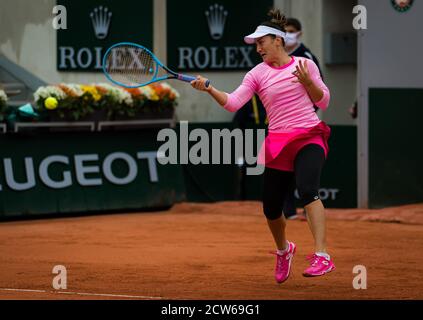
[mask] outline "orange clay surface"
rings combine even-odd
[[[275,257],[268,252],[275,248],[262,211],[260,202],[222,202],[210,204],[181,203],[163,212],[98,215],[93,216],[5,222],[0,223],[0,299],[261,299],[423,299],[423,204],[377,210],[345,209],[327,209],[328,249],[338,269],[326,276],[315,278],[303,278],[302,271],[307,267],[306,256],[314,251],[312,237],[306,221],[293,220],[287,221],[287,237],[298,245],[293,264],[293,271],[288,281],[279,286],[273,277]],[[55,291],[51,284],[56,275],[52,273],[54,265],[64,265],[67,271],[67,289]],[[367,290],[353,289],[353,267],[361,264],[367,268]]]

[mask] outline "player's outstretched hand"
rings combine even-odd
[[[210,91],[212,87],[210,84],[207,88],[206,85],[206,81],[207,83],[208,79],[203,77],[199,75],[195,78],[197,79],[190,82],[193,88],[194,88],[201,91],[206,91],[206,92]]]
[[[304,61],[304,65],[302,62],[302,60],[299,61],[299,67],[297,64],[296,69],[297,70],[292,73],[297,77],[297,79],[291,82],[296,83],[300,83],[307,87],[311,85],[313,82],[311,78],[309,70],[307,64],[307,60]]]

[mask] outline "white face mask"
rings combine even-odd
[[[295,32],[297,33],[286,33],[285,41],[285,45],[289,47],[293,46],[297,44],[299,39],[298,38],[300,32]]]

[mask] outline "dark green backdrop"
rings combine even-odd
[[[332,134],[329,143],[329,155],[322,174],[321,183],[321,196],[328,196],[323,200],[326,207],[355,208],[357,204],[357,131],[355,126],[331,126]],[[195,165],[189,164],[184,167],[184,176],[188,201],[210,202],[215,201],[243,199],[248,200],[261,200],[262,184],[262,176],[256,176],[246,175],[241,168],[234,164],[230,165]],[[189,125],[191,129],[202,127],[210,132],[214,128],[234,128],[233,124],[197,123]]]
[[[268,19],[267,14],[268,10],[273,7],[273,0],[264,0],[260,1],[252,0],[222,0],[218,2],[207,0],[202,1],[194,0],[185,0],[181,1],[171,0],[167,0],[167,53],[168,65],[177,71],[179,58],[178,47],[188,47],[194,50],[200,47],[204,47],[211,53],[210,47],[216,47],[216,65],[225,57],[224,47],[248,47],[243,40],[244,36],[254,32],[258,24]],[[214,6],[217,2],[228,13],[224,27],[222,38],[218,39],[212,39],[207,18],[205,12],[210,10],[210,6]],[[209,65],[201,70],[248,70],[253,67],[229,67],[213,68]],[[254,66],[262,62],[253,45],[252,50],[250,55]],[[242,59],[242,54],[238,52],[235,56],[236,61]],[[190,70],[199,70],[199,68],[194,68]],[[205,56],[201,53],[200,57]]]
[[[0,216],[29,216],[35,214],[50,214],[80,212],[97,212],[151,209],[171,206],[180,201],[208,202],[230,200],[261,200],[262,176],[247,176],[237,164],[219,165],[161,165],[156,161],[158,182],[151,182],[146,160],[137,159],[137,152],[156,152],[161,144],[156,141],[158,131],[150,129],[129,131],[64,133],[60,132],[36,132],[24,134],[10,134],[0,135]],[[354,126],[332,126],[332,136],[329,141],[330,150],[328,159],[323,172],[321,187],[326,190],[335,190],[336,199],[329,198],[323,201],[327,207],[356,207],[357,202],[356,130]],[[134,181],[125,185],[116,185],[106,179],[101,167],[105,157],[114,152],[125,152],[137,162],[138,173]],[[69,157],[69,165],[57,163],[50,165],[49,174],[53,180],[62,180],[64,170],[71,172],[73,185],[62,189],[53,189],[42,182],[38,173],[40,161],[51,155],[60,155]],[[82,154],[98,154],[99,160],[87,162],[87,166],[96,165],[100,167],[100,173],[86,173],[87,178],[102,178],[103,182],[101,186],[82,186],[77,182],[73,156]],[[34,163],[36,187],[25,191],[17,191],[10,188],[6,180],[4,159],[11,159],[13,167],[14,177],[17,182],[25,182],[24,161],[25,157],[31,157]],[[189,123],[189,131],[200,127],[210,133],[212,129],[234,129],[235,125],[231,123]],[[116,177],[126,177],[128,170],[127,164],[123,160],[116,160],[111,168]],[[175,130],[179,134],[179,125]]]
[[[0,183],[2,187],[0,194],[0,215],[7,216],[16,216],[45,213],[62,213],[150,208],[171,206],[177,201],[183,200],[185,196],[182,171],[180,165],[169,165],[163,166],[157,163],[158,182],[151,182],[148,168],[147,160],[136,159],[137,152],[157,151],[159,145],[156,141],[156,132],[149,130],[141,131],[128,131],[93,133],[60,133],[14,134],[0,135]],[[86,174],[88,178],[102,178],[103,182],[102,186],[82,186],[77,183],[73,158],[77,154],[99,154],[99,161],[86,162],[86,165],[97,165],[101,167],[104,158],[109,154],[114,152],[125,152],[135,159],[138,166],[138,175],[132,183],[125,185],[117,185],[110,182],[105,178],[102,172]],[[39,163],[45,158],[52,155],[60,155],[69,156],[70,164],[52,164],[49,171],[52,179],[61,180],[65,169],[71,171],[73,185],[62,189],[53,189],[43,184],[39,177],[38,172]],[[32,157],[34,162],[36,186],[30,190],[22,191],[11,190],[5,181],[4,158],[12,158],[15,178],[18,182],[25,182],[24,157]],[[128,165],[123,160],[116,160],[113,164],[112,169],[115,176],[125,177],[128,171]]]
[[[369,90],[369,206],[373,208],[411,203],[423,202],[423,133],[422,129],[423,109],[423,89],[395,89],[373,88]]]
[[[66,7],[67,11],[67,30],[61,29],[57,30],[57,69],[61,71],[96,71],[101,72],[101,69],[97,68],[94,60],[88,68],[82,68],[78,66],[74,68],[60,66],[60,47],[72,47],[75,52],[75,61],[77,58],[77,52],[82,48],[87,48],[95,54],[95,47],[102,48],[101,53],[101,57],[110,46],[116,43],[126,41],[138,43],[153,50],[153,0],[134,1],[130,0],[121,0],[117,1],[109,0],[57,0],[57,5],[62,5]],[[101,7],[108,8],[108,12],[112,13],[107,37],[103,39],[98,39],[95,34],[93,25],[90,15],[95,8]],[[82,61],[86,61],[86,54],[82,54]]]

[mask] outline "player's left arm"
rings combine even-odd
[[[297,78],[294,82],[298,82],[303,85],[314,104],[321,109],[324,110],[328,107],[330,98],[329,90],[322,80],[319,70],[316,65],[312,60],[305,59],[303,60],[301,59],[296,67],[294,74]]]

